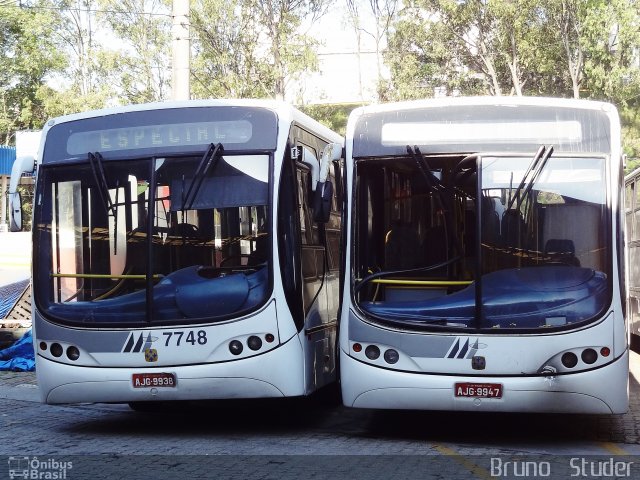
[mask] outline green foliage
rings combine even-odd
[[[616,104],[621,112],[624,150],[633,163],[640,152],[640,124],[637,113],[640,106],[640,71],[637,54],[640,49],[640,12],[636,0],[492,0],[414,0],[396,17],[384,56],[391,73],[391,79],[380,88],[387,92],[385,100],[398,100],[429,97],[439,94],[451,95],[504,94],[580,97],[608,101]]]
[[[288,81],[317,68],[317,58],[315,52],[318,43],[312,38],[298,32],[302,20],[320,14],[326,6],[327,0],[273,0],[266,2],[255,0],[194,0],[191,5],[191,22],[194,54],[192,63],[193,95],[197,98],[208,97],[255,98],[272,97],[283,99]]]
[[[435,95],[521,94],[592,98],[616,103],[621,114],[624,149],[632,166],[640,155],[640,70],[637,57],[640,46],[640,12],[636,0],[414,0],[394,15],[383,58],[392,75],[378,84],[379,100],[384,101],[431,97]],[[11,143],[14,130],[42,128],[46,118],[116,104],[164,100],[169,94],[170,0],[22,0],[23,8],[4,1],[0,7],[0,143]],[[301,33],[300,26],[325,12],[332,0],[191,0],[192,74],[192,97],[283,98],[289,81],[318,68],[317,39]],[[302,109],[336,131],[344,132],[348,113],[357,105],[309,105]],[[97,25],[108,29],[113,39],[96,34]],[[370,7],[390,3],[395,2],[372,2]]]
[[[636,106],[623,108],[620,113],[622,125],[622,135],[623,151],[627,156],[627,165],[624,172],[629,173],[640,166],[640,109]]]
[[[165,100],[169,95],[171,71],[165,67],[169,64],[171,20],[168,15],[159,15],[159,13],[168,11],[168,1],[162,0],[98,0],[101,10],[96,19],[109,25],[122,41],[124,45],[116,52],[103,56],[103,63],[111,62],[108,71],[116,71],[120,73],[115,79],[114,88],[123,103],[141,103]]]
[[[191,23],[194,53],[191,67],[192,83],[192,95],[196,98],[218,97],[233,98],[241,98],[245,97],[258,98],[270,97],[274,89],[274,82],[269,63],[262,55],[259,24],[249,5],[241,0],[194,0],[191,5]]]
[[[581,96],[619,102],[639,96],[640,71],[634,61],[640,41],[639,11],[631,0],[497,0],[487,2],[472,0],[416,0],[401,12],[395,22],[385,55],[392,74],[393,97],[398,99],[431,96],[435,88],[446,94],[514,94],[572,96],[579,90]]]
[[[64,58],[58,46],[55,34],[59,25],[57,14],[37,8],[18,8],[14,5],[1,5],[0,10],[0,143],[8,144],[14,142],[13,135],[16,130],[40,128],[45,120],[45,113],[41,102],[37,97],[37,91],[51,73],[62,70],[64,63]],[[38,7],[47,5],[45,1],[36,1],[31,6]]]
[[[35,188],[35,184],[29,182],[18,186],[18,190],[20,194],[22,202],[22,231],[30,231],[32,226],[32,219],[33,201]]]
[[[41,85],[36,94],[39,101],[42,105],[47,118],[55,117],[95,109],[103,108],[107,102],[110,92],[105,90],[90,93],[86,95],[78,95],[77,91],[72,88],[63,90],[56,90],[47,85]]]
[[[298,108],[305,113],[339,134],[343,135],[345,134],[348,117],[352,110],[363,105],[359,103],[349,103],[345,104],[320,104],[300,106]]]

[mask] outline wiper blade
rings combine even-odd
[[[429,188],[437,192],[442,193],[446,188],[440,180],[435,176],[426,159],[422,155],[420,149],[416,145],[413,149],[409,144],[406,147],[408,153],[416,162],[418,169],[425,179]]]
[[[106,177],[103,164],[103,156],[98,152],[94,153],[88,152],[88,158],[96,184],[98,193],[106,210],[107,216],[110,212],[114,220],[114,255],[117,255],[117,241],[118,211],[117,206],[112,202]],[[116,185],[116,205],[118,200],[118,185]]]
[[[422,267],[400,270],[376,272],[363,278],[354,288],[354,294],[357,294],[362,287],[367,283],[373,280],[387,276],[415,273],[438,269],[453,263],[461,259],[463,257],[457,256],[447,261]]]
[[[212,142],[196,168],[193,179],[185,196],[184,196],[182,204],[183,210],[190,210],[206,175],[209,170],[214,163],[217,164],[217,161],[221,156],[224,150],[224,148],[220,142],[215,146]]]
[[[435,176],[427,160],[421,152],[418,146],[412,147],[408,144],[406,147],[408,153],[415,161],[418,169],[424,178],[429,189],[435,193],[435,198],[444,214],[445,222],[445,235],[447,243],[449,242],[449,234],[453,235],[452,244],[458,254],[462,254],[463,250],[461,239],[455,234],[457,233],[453,223],[453,219],[451,212],[453,209],[453,187],[449,188],[439,179]]]
[[[548,148],[542,144],[537,151],[524,174],[512,198],[510,191],[510,196],[507,206],[507,211],[510,210],[514,203],[516,203],[516,208],[518,208],[529,191],[542,170],[546,162],[553,152],[553,146]],[[525,187],[525,191],[521,190]],[[532,177],[528,179],[529,175]]]
[[[554,149],[551,145],[547,150],[545,154],[539,163],[537,169],[533,172],[531,180],[528,183],[523,192],[521,198],[516,207],[518,210],[522,201],[529,193],[533,187],[534,183],[536,182],[545,166],[548,160],[552,156]]]
[[[116,209],[110,198],[108,185],[104,171],[103,162],[102,164],[103,158],[99,152],[93,153],[89,152],[88,158],[96,185],[103,204],[107,210],[107,214],[110,211],[115,217],[116,213]]]

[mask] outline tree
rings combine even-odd
[[[222,94],[226,96],[253,96],[283,98],[289,81],[318,66],[315,51],[316,41],[300,31],[304,20],[311,21],[324,13],[328,0],[272,0],[268,1],[250,0],[199,0],[192,5],[192,24],[194,35],[194,54],[193,70],[196,86],[196,96]]]
[[[387,56],[394,63],[401,59],[431,64],[425,73],[437,72],[444,86],[465,72],[484,81],[486,93],[498,95],[509,92],[517,94],[544,94],[616,100],[635,96],[639,69],[633,63],[640,42],[639,13],[634,0],[492,0],[416,0],[414,6],[396,20]],[[444,51],[454,61],[448,61],[439,54]]]
[[[353,29],[356,35],[356,50],[358,74],[358,89],[360,100],[364,99],[362,75],[362,37],[363,31],[361,9],[359,0],[346,0],[347,12],[347,20]]]
[[[71,84],[78,95],[85,96],[96,92],[104,83],[103,78],[100,74],[100,67],[101,51],[96,39],[95,24],[95,12],[97,5],[95,0],[54,0],[54,5],[62,14],[61,28],[57,31],[61,41],[65,46],[65,52],[67,56],[67,73],[66,78]]]
[[[493,82],[486,82],[486,76],[475,70],[474,65],[469,62],[471,44],[467,41],[465,32],[461,34],[456,30],[462,30],[463,16],[455,16],[453,10],[439,11],[427,0],[420,2],[415,2],[401,11],[394,21],[384,58],[391,71],[391,77],[384,100],[400,100],[433,96],[436,90],[448,95],[456,93],[481,93],[485,85]],[[455,5],[451,4],[447,7],[455,10]]]
[[[7,145],[12,143],[15,130],[41,128],[46,116],[41,100],[37,96],[38,89],[48,76],[62,69],[64,61],[54,34],[59,25],[57,15],[46,8],[50,5],[44,1],[23,2],[22,6],[2,4],[0,8],[0,142]]]
[[[582,41],[583,23],[587,8],[587,2],[583,0],[543,0],[543,10],[549,22],[553,25],[557,40],[562,47],[562,56],[566,65],[562,70],[568,73],[574,98],[579,98],[580,87],[582,83],[584,74],[584,42]]]
[[[350,103],[348,104],[321,104],[300,106],[299,108],[305,113],[339,134],[344,135],[346,131],[346,127],[349,116],[352,110],[363,105],[362,103]]]
[[[383,59],[382,50],[382,46],[386,39],[392,22],[395,18],[399,3],[399,0],[369,0],[365,2],[362,0],[347,0],[347,4],[348,20],[356,34],[358,66],[360,73],[362,34],[370,36],[374,43],[376,58],[377,82],[379,93],[379,97],[383,97],[386,85],[383,81],[382,68]],[[373,21],[371,27],[364,18],[369,15]],[[361,98],[362,100],[362,81],[359,77]],[[366,7],[362,5],[366,3]]]
[[[166,0],[100,0],[100,11],[97,18],[107,24],[116,33],[123,44],[118,53],[113,56],[113,63],[116,70],[121,72],[116,87],[118,95],[127,103],[139,103],[165,100],[168,97],[171,73],[166,67],[170,62],[170,38],[171,22]]]
[[[288,81],[299,76],[304,72],[317,69],[317,57],[315,51],[318,41],[299,31],[304,20],[312,22],[325,14],[330,0],[252,0],[252,10],[256,12],[259,23],[264,27],[260,38],[265,44],[268,54],[267,58],[270,65],[275,98],[284,99],[286,89]]]
[[[232,98],[253,97],[268,97],[273,95],[274,89],[273,77],[270,73],[270,66],[263,54],[264,48],[260,43],[260,26],[257,18],[248,2],[240,0],[198,0],[191,3],[191,23],[194,54],[192,64],[192,93],[195,98],[210,97],[228,97]]]
[[[583,24],[583,41],[585,53],[584,70],[584,95],[588,97],[609,100],[622,106],[636,102],[640,94],[640,69],[638,64],[640,43],[640,11],[637,5],[628,0],[602,0],[597,2],[592,0],[592,6],[585,13]]]

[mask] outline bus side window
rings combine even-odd
[[[322,280],[324,273],[324,249],[321,244],[317,225],[312,220],[310,204],[312,198],[310,194],[312,177],[310,170],[306,165],[299,164],[297,170],[298,207],[300,216],[301,254],[301,266],[303,282],[303,298],[305,313],[309,311],[318,291],[322,286]]]
[[[329,267],[330,271],[337,271],[340,267],[341,213],[341,199],[342,195],[340,183],[340,166],[338,162],[334,162],[329,174],[329,180],[334,184],[330,217],[325,229],[327,240]]]
[[[304,320],[304,309],[302,301],[302,283],[300,279],[301,234],[296,218],[301,215],[299,203],[298,175],[294,165],[294,161],[289,157],[285,155],[278,194],[278,205],[277,226],[279,258],[285,296],[297,328],[301,330]]]
[[[297,204],[298,208],[301,234],[301,242],[303,245],[309,243],[308,234],[310,229],[309,220],[310,222],[307,206],[307,186],[309,178],[309,174],[308,169],[298,166],[296,173],[297,181]]]
[[[633,210],[634,190],[635,184],[633,181],[626,186],[625,205],[625,213],[626,219],[625,223],[626,235],[627,242],[631,241],[634,236],[633,231],[634,233]]]

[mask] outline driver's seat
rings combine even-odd
[[[210,254],[206,245],[206,240],[200,233],[199,229],[195,225],[187,223],[178,223],[171,226],[168,233],[168,239],[171,246],[172,260],[174,263],[174,269],[182,268],[193,265],[211,265]]]
[[[572,266],[580,266],[580,261],[575,255],[575,246],[573,241],[569,239],[550,239],[546,241],[544,252],[546,256],[550,257],[552,262],[560,263]]]

